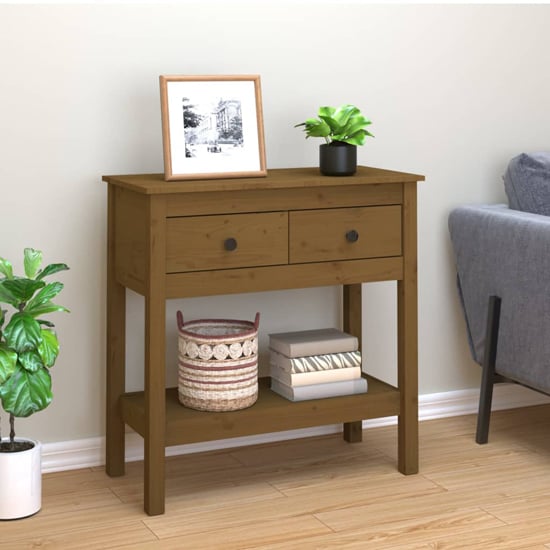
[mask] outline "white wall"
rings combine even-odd
[[[423,394],[476,387],[480,370],[470,362],[454,286],[454,277],[446,224],[449,209],[462,202],[504,201],[501,175],[509,158],[519,152],[548,148],[550,77],[548,66],[550,5],[372,5],[358,1],[294,2],[268,0],[261,2],[187,2],[0,5],[0,58],[2,70],[0,92],[0,255],[19,262],[23,246],[43,249],[47,261],[66,261],[72,269],[62,277],[67,286],[58,300],[72,309],[71,315],[55,314],[63,350],[53,371],[55,400],[47,411],[16,423],[21,435],[32,435],[47,443],[103,435],[104,417],[106,190],[102,174],[162,172],[162,158],[158,74],[261,74],[268,168],[316,165],[318,143],[308,140],[293,125],[314,114],[320,104],[356,103],[372,120],[376,138],[359,151],[360,163],[427,175],[419,190],[420,390]],[[175,380],[175,310],[182,306],[187,317],[228,315],[252,318],[257,309],[262,312],[263,346],[269,331],[339,323],[339,295],[333,288],[192,300],[169,303],[168,378]],[[395,320],[392,284],[377,284],[365,288],[365,354],[371,371],[392,379]],[[129,357],[138,364],[142,356],[142,299],[129,293]],[[129,388],[142,386],[139,367],[129,376]]]

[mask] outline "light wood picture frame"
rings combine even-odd
[[[210,179],[266,176],[266,166],[260,79],[260,75],[204,75],[200,76],[180,75],[160,75],[162,125],[165,180]]]

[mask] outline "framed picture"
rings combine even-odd
[[[266,176],[260,79],[259,75],[227,75],[223,76],[160,76],[162,123],[165,180],[205,179]]]

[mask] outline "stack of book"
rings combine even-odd
[[[333,328],[269,334],[271,390],[292,401],[299,401],[363,393],[367,392],[367,379],[362,377],[361,354],[358,350],[358,339],[354,336]]]

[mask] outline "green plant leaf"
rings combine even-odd
[[[366,126],[370,125],[372,123],[362,116],[358,118],[350,121],[350,122],[346,128],[346,131],[349,137],[353,135],[359,131],[365,131]]]
[[[329,125],[323,120],[313,119],[308,119],[305,123],[305,130],[309,137],[323,137],[327,136],[331,133],[331,129]]]
[[[319,119],[308,119],[302,123],[295,126],[305,126],[304,130],[308,137],[324,137],[328,144],[334,141],[339,141],[357,145],[363,145],[366,136],[373,136],[364,128],[372,123],[363,116],[358,108],[350,104],[345,104],[337,108],[329,106],[323,106],[319,108],[318,113]]]
[[[333,118],[327,117],[321,117],[322,120],[329,126],[330,130],[330,134],[332,135],[333,139],[335,139],[336,135],[342,132],[342,128]]]
[[[59,353],[59,344],[56,333],[47,329],[42,329],[42,342],[38,347],[38,351],[44,365],[49,368],[53,366]]]
[[[8,279],[13,279],[13,271],[12,264],[7,260],[1,257],[0,258],[0,273],[1,273]]]
[[[66,264],[62,263],[58,263],[54,264],[50,264],[40,271],[36,277],[37,280],[41,280],[48,276],[65,270],[69,270],[69,268]]]
[[[322,118],[333,118],[335,111],[336,113],[336,108],[329,106],[321,106],[318,111],[318,116]]]
[[[345,128],[349,124],[351,119],[356,116],[360,115],[360,111],[355,107],[351,105],[343,105],[337,109],[333,116],[333,117],[336,122],[341,128]]]
[[[45,285],[33,298],[29,300],[24,310],[30,313],[34,307],[48,302],[53,298],[60,293],[64,286],[61,282],[53,282]]]
[[[366,130],[358,130],[352,135],[349,136],[344,140],[348,143],[355,145],[363,145],[365,141],[366,134]]]
[[[25,311],[35,317],[49,313],[56,312],[56,311],[69,312],[69,311],[66,307],[52,303],[53,302],[45,302],[47,303],[37,305],[31,309],[25,309]],[[53,326],[53,324],[48,322],[49,321],[37,320],[48,325]]]
[[[7,346],[3,343],[0,343],[0,385],[4,383],[13,373],[15,370],[17,362],[17,353],[12,349]]]
[[[342,131],[342,122],[336,118],[337,109],[333,107],[328,106],[324,106],[319,108],[318,114],[319,118],[325,122],[329,126],[331,130],[332,138],[334,140],[337,138],[334,136]]]
[[[8,279],[4,279],[0,281],[0,302],[7,303],[11,305],[16,308],[17,308],[20,302],[17,297],[13,295],[9,289],[5,287],[5,283],[9,283],[11,281]]]
[[[7,345],[12,348],[19,354],[38,347],[42,340],[40,324],[29,314],[25,312],[18,312],[13,315],[10,321],[6,326],[4,332],[4,337]]]
[[[24,269],[26,276],[30,279],[34,279],[38,272],[40,266],[42,262],[42,252],[31,248],[24,248]]]
[[[48,370],[44,368],[40,368],[35,372],[28,372],[18,365],[14,372],[0,388],[0,398],[5,411],[17,417],[27,417],[34,413],[44,409],[51,403],[53,397],[51,389],[51,378]]]
[[[42,281],[25,278],[13,278],[15,279],[2,281],[2,286],[7,290],[17,299],[19,303],[23,303],[29,301],[33,296],[36,291],[45,286],[46,283]]]
[[[32,372],[36,372],[40,368],[45,366],[42,361],[41,357],[37,350],[32,349],[19,354],[18,359],[19,364],[27,371]]]

